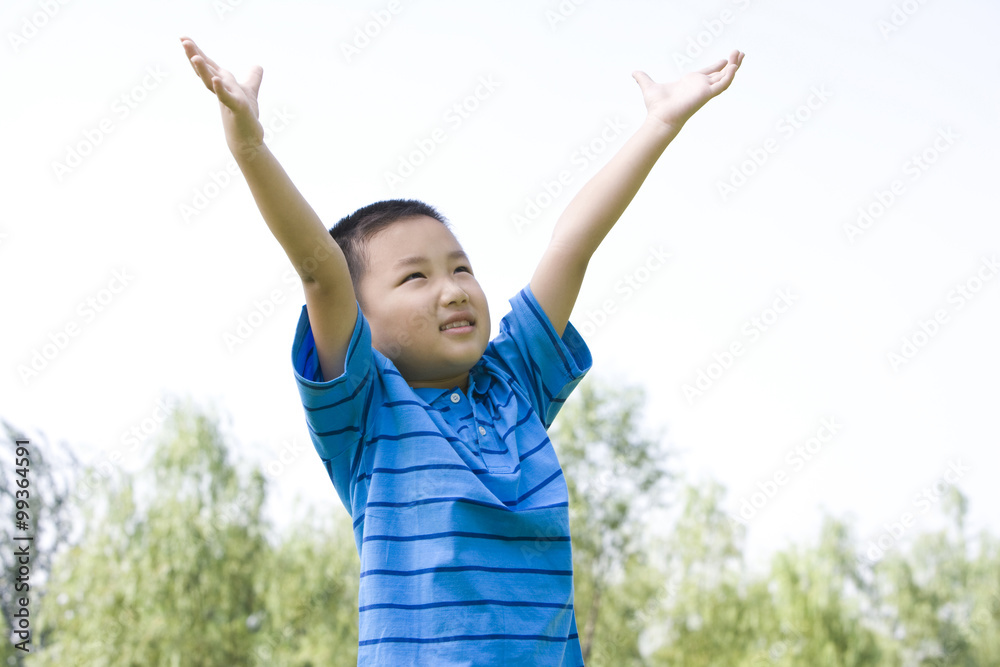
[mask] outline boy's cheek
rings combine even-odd
[[[405,339],[407,343],[412,342],[412,336],[411,332],[418,332],[426,329],[430,333],[439,329],[438,317],[435,312],[429,309],[423,310],[412,311],[405,319],[403,329],[400,334],[401,339]]]

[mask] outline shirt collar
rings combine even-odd
[[[491,374],[482,358],[470,371],[470,378],[469,387],[473,395],[483,395],[487,393],[492,383]],[[414,392],[430,405],[442,398],[448,396],[455,391],[454,387],[445,389],[431,388],[413,388]]]
[[[486,366],[485,360],[481,358],[470,371],[470,386],[472,387],[473,393],[482,395],[487,393],[492,383],[491,376]]]

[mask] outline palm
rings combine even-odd
[[[682,125],[709,100],[727,89],[742,61],[744,54],[735,50],[727,60],[722,60],[699,71],[687,73],[676,81],[668,83],[656,83],[643,72],[636,72],[632,75],[640,85],[648,114],[671,126],[678,127]]]

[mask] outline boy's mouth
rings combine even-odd
[[[476,322],[469,315],[461,314],[451,318],[443,325],[438,329],[443,332],[448,331],[453,331],[456,333],[463,333],[472,330]]]
[[[459,328],[470,327],[471,323],[466,320],[461,320],[441,327],[441,330],[444,331],[449,330],[455,328]]]

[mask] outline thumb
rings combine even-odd
[[[647,87],[655,83],[646,73],[642,71],[637,70],[632,73],[633,77],[636,81],[642,90],[645,91]]]
[[[261,84],[263,69],[259,66],[254,66],[244,81],[244,86],[250,89],[256,98]]]

